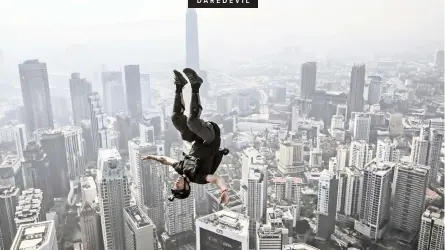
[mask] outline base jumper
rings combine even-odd
[[[191,191],[190,182],[201,184],[214,183],[220,188],[221,192],[220,202],[226,205],[229,200],[228,190],[225,182],[221,177],[214,175],[221,161],[223,156],[228,154],[229,150],[220,148],[221,139],[220,136],[220,129],[216,123],[209,121],[205,121],[200,118],[202,107],[200,101],[199,90],[203,81],[193,69],[187,68],[183,70],[191,85],[192,92],[190,106],[190,114],[188,118],[184,113],[185,108],[182,91],[187,81],[181,73],[175,70],[173,71],[175,76],[174,81],[176,88],[173,109],[172,122],[176,129],[180,132],[182,139],[194,144],[188,154],[183,153],[184,158],[179,161],[166,156],[149,155],[142,158],[145,160],[155,160],[165,165],[173,167],[180,176],[176,180],[171,190],[172,195],[168,199],[172,202],[175,198],[184,199],[188,197]]]

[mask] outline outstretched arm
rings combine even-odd
[[[207,182],[216,184],[219,188],[220,188],[221,192],[220,202],[224,204],[225,205],[227,204],[229,200],[228,189],[226,184],[223,178],[220,177],[215,175],[207,175],[206,180]]]
[[[154,160],[162,164],[170,166],[174,166],[172,165],[178,162],[178,161],[172,158],[166,156],[148,155],[144,157],[143,156],[142,160]]]

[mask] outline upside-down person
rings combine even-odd
[[[191,85],[192,93],[190,105],[190,114],[188,118],[184,113],[185,108],[182,93],[183,88],[188,82],[180,72],[174,70],[174,83],[176,87],[173,109],[172,122],[176,129],[180,132],[182,139],[191,143],[194,142],[189,154],[184,154],[184,158],[179,161],[166,156],[149,155],[142,158],[145,160],[155,160],[165,165],[173,167],[180,176],[176,180],[171,190],[172,195],[168,199],[172,202],[175,198],[184,199],[188,197],[191,191],[190,183],[203,184],[214,183],[220,188],[221,192],[220,202],[224,205],[228,203],[229,199],[228,189],[224,180],[220,177],[214,174],[221,162],[223,156],[228,154],[229,150],[225,148],[220,148],[221,139],[219,126],[215,123],[211,121],[205,121],[200,118],[202,107],[200,101],[199,90],[203,81],[193,69],[187,68],[183,70]]]

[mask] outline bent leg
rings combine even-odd
[[[200,116],[202,108],[200,104],[200,100],[199,95],[198,93],[192,93],[191,101],[190,106],[190,116],[187,120],[187,124],[189,129],[198,136],[206,143],[211,143],[215,138],[215,134],[214,129],[211,123],[208,122],[201,119],[200,120]]]
[[[173,112],[172,117],[171,119],[174,126],[181,134],[182,139],[191,142],[194,140],[195,135],[189,128],[187,122],[187,117],[183,114],[184,110],[184,102],[182,97],[182,93],[176,93],[175,96],[173,107]]]

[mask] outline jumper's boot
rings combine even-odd
[[[187,68],[183,70],[184,73],[187,77],[188,78],[191,85],[192,93],[190,105],[190,117],[191,119],[200,117],[202,109],[201,102],[200,103],[199,89],[203,81],[197,74],[193,69]]]
[[[184,87],[187,83],[187,81],[182,74],[178,71],[174,70],[175,78],[174,83],[176,87],[175,96],[173,107],[173,113],[179,114],[183,114],[184,110],[185,110],[185,106],[183,98],[182,91]]]

